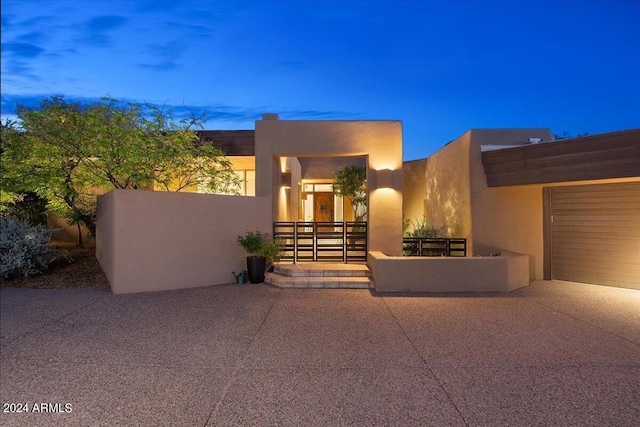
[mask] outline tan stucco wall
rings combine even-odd
[[[439,227],[444,227],[448,237],[454,237],[467,238],[469,253],[473,254],[473,237],[471,233],[471,211],[469,153],[470,141],[470,133],[468,132],[444,147],[439,151],[428,158],[426,170],[426,221],[428,226]]]
[[[277,157],[303,157],[307,156],[322,157],[367,156],[367,168],[369,239],[369,248],[391,254],[400,254],[402,250],[402,124],[398,121],[300,121],[278,120],[257,120],[255,133],[256,148],[256,195],[272,199],[273,218],[279,218],[280,197],[274,197],[281,184],[280,174],[275,170],[280,166]],[[393,178],[393,188],[377,189],[375,170],[389,169],[395,172]]]
[[[449,236],[467,238],[469,255],[481,255],[504,250],[530,255],[530,279],[543,279],[543,205],[542,186],[488,188],[481,158],[481,144],[507,145],[517,142],[523,142],[530,138],[541,138],[546,142],[554,139],[549,129],[473,129],[451,142],[427,159],[426,176],[426,223],[433,226],[446,226]]]
[[[545,141],[553,140],[553,134],[547,129],[485,129],[468,131],[471,136],[470,152],[472,221],[474,254],[482,254],[499,250],[505,250],[530,255],[531,280],[543,280],[544,247],[543,234],[543,197],[542,186],[533,186],[488,188],[481,157],[481,145],[492,144],[498,145],[528,140],[526,138],[541,138]]]
[[[383,292],[507,292],[529,285],[529,260],[527,255],[504,252],[500,257],[432,257],[428,258],[418,257],[388,257],[380,252],[371,252],[369,258],[369,265],[371,269],[376,291]]]
[[[403,198],[404,202],[403,211],[403,215],[404,219],[414,222],[425,218],[425,209],[427,184],[426,171],[428,159],[422,159],[403,163]]]
[[[126,190],[114,190],[100,197],[98,203],[98,226],[96,240],[96,254],[114,293],[127,293],[177,289],[228,283],[234,281],[231,272],[246,269],[246,254],[236,241],[237,236],[248,230],[259,230],[268,234],[272,232],[271,209],[271,200],[267,198]]]

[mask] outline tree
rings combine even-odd
[[[85,225],[91,233],[95,232],[96,197],[99,192],[109,189],[150,189],[156,185],[166,190],[181,191],[189,187],[204,185],[213,192],[230,191],[238,185],[238,179],[224,153],[209,144],[199,144],[196,129],[202,128],[203,118],[195,116],[176,122],[171,112],[151,105],[126,104],[110,97],[102,98],[100,102],[84,105],[77,102],[67,102],[61,94],[41,101],[38,109],[18,105],[16,113],[20,122],[3,124],[2,152],[3,189],[15,193],[32,191],[47,199],[51,210],[65,217],[70,224]]]
[[[91,186],[92,182],[82,167],[84,138],[91,138],[86,133],[83,113],[79,106],[64,103],[61,98],[52,98],[52,102],[46,101],[41,102],[41,111],[18,106],[17,114],[22,123],[10,123],[3,139],[3,149],[2,164],[4,190],[16,195],[28,192],[33,192],[46,199],[50,210],[65,217],[70,224],[83,224],[93,233],[95,229],[95,198],[87,191]],[[79,245],[82,245],[82,236],[79,232]]]
[[[335,194],[339,194],[349,199],[353,208],[356,221],[363,221],[366,215],[366,206],[367,202],[366,191],[366,171],[365,167],[354,165],[346,166],[340,169],[333,174],[333,190]]]
[[[21,131],[17,122],[8,119],[2,123],[0,142],[0,181],[2,190],[0,201],[3,216],[8,215],[23,220],[28,220],[31,224],[42,223],[43,218],[35,218],[36,211],[40,210],[37,204],[44,203],[46,211],[47,200],[45,194],[50,193],[53,188],[57,186],[59,181],[48,175],[55,153],[38,153],[39,146],[34,145],[33,139],[29,138],[25,132]],[[38,156],[46,156],[43,162],[35,165],[28,160]],[[51,186],[48,190],[42,186],[46,182]],[[57,211],[52,206],[50,210]],[[46,212],[44,221],[46,225]],[[27,213],[30,210],[34,212]]]
[[[558,134],[554,134],[555,141],[556,140],[569,139],[582,137],[587,136],[591,133],[589,131],[579,134],[575,136],[573,136],[566,131],[563,131],[562,135]]]

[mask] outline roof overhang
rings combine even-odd
[[[482,160],[489,187],[495,187],[616,178],[640,177],[640,128],[624,131],[595,135],[511,148],[481,152]]]

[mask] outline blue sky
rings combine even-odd
[[[465,1],[366,1],[170,0],[114,0],[108,1],[2,0],[2,66],[1,79],[2,117],[10,117],[17,103],[32,105],[53,94],[64,94],[67,99],[91,101],[108,94],[120,100],[169,105],[179,114],[183,106],[210,112],[206,129],[252,129],[263,112],[279,112],[281,119],[390,119],[403,121],[406,160],[424,158],[471,128],[547,127],[557,134],[598,133],[640,127],[640,1],[611,0]]]

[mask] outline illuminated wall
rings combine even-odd
[[[402,124],[398,121],[300,121],[278,120],[275,115],[265,115],[262,120],[256,121],[255,139],[256,165],[256,196],[273,198],[273,219],[281,218],[280,188],[282,182],[280,165],[278,159],[282,157],[328,157],[367,156],[367,177],[369,236],[370,249],[377,250],[393,255],[402,253]],[[378,188],[376,177],[380,170],[390,170],[389,188]]]
[[[467,239],[469,249],[473,254],[473,237],[471,231],[470,169],[469,164],[470,131],[450,143],[429,158],[426,167],[426,221],[428,226],[444,229],[445,234],[449,237],[461,237]]]
[[[475,129],[467,132],[427,159],[426,172],[426,224],[438,227],[445,226],[450,237],[466,237],[470,256],[487,254],[504,250],[530,255],[531,279],[543,279],[543,219],[542,185],[494,188],[488,188],[481,158],[481,145],[507,145],[533,137],[539,137],[546,141],[552,140],[553,136],[548,129]]]
[[[274,185],[277,190],[275,195],[278,205],[277,214],[274,218],[275,221],[298,221],[299,210],[298,206],[300,194],[301,168],[300,163],[296,157],[281,157],[274,159],[277,167],[277,172],[274,177]],[[288,182],[284,183],[284,178],[285,174],[289,175]]]
[[[426,191],[427,187],[426,178],[426,171],[428,159],[422,159],[403,163],[403,200],[404,204],[403,211],[404,219],[415,222],[424,219],[426,214]]]

